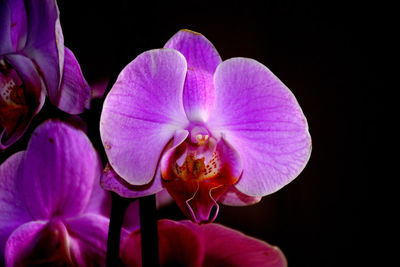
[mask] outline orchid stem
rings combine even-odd
[[[150,195],[139,199],[141,239],[142,266],[143,267],[156,267],[160,266],[159,259],[158,239],[157,216],[156,203],[156,199],[155,195]]]
[[[108,237],[107,244],[106,265],[107,267],[118,266],[120,265],[119,252],[120,238],[122,225],[125,212],[131,201],[131,199],[123,198],[113,192],[111,192],[112,199],[112,203],[110,219]]]

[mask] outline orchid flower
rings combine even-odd
[[[206,222],[214,220],[218,212],[218,203],[238,206],[256,203],[264,196],[275,192],[298,176],[308,161],[311,150],[311,140],[306,119],[294,95],[268,68],[253,59],[245,58],[234,58],[222,61],[212,44],[201,34],[182,29],[166,43],[164,49],[151,50],[141,54],[123,69],[105,100],[100,123],[101,138],[110,162],[101,181],[103,188],[114,191],[125,197],[138,197],[156,193],[165,187],[185,214],[195,222]]]
[[[63,111],[72,114],[82,113],[84,107],[88,107],[91,93],[90,88],[83,76],[79,65],[72,51],[65,47],[59,17],[59,11],[55,0],[1,0],[0,5],[0,149],[5,149],[19,139],[26,130],[32,119],[40,110],[44,103],[45,98],[47,94],[51,102]]]
[[[198,267],[205,266],[209,267],[218,266],[247,266],[280,267],[287,266],[286,260],[282,252],[276,247],[270,245],[265,242],[245,235],[240,232],[234,230],[218,224],[197,225],[189,221],[176,222],[168,220],[161,220],[158,222],[160,266],[183,266]],[[122,241],[120,255],[123,265],[129,267],[137,267],[141,266],[140,230],[133,232]]]
[[[0,262],[5,259],[5,266],[103,266],[105,262],[106,248],[109,219],[101,215],[101,207],[105,192],[99,185],[100,176],[102,169],[98,155],[89,140],[83,132],[58,121],[47,121],[34,131],[26,151],[17,152],[5,161],[0,167]]]

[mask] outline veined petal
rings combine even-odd
[[[28,58],[18,54],[12,54],[4,57],[7,63],[11,65],[12,71],[18,73],[22,83],[21,88],[14,88],[20,92],[13,92],[17,97],[8,104],[0,105],[0,111],[1,115],[0,122],[4,128],[2,132],[0,132],[0,149],[4,149],[16,142],[24,133],[28,127],[32,119],[40,110],[44,104],[45,96],[44,85],[32,61]],[[0,98],[0,102],[5,101]]]
[[[145,185],[153,179],[161,153],[174,134],[176,130],[185,128],[188,123],[182,104],[182,93],[186,71],[186,62],[181,53],[171,49],[159,49],[145,52],[140,55],[123,69],[105,101],[103,107],[100,124],[101,137],[110,163],[116,173],[132,185]]]
[[[263,196],[276,191],[294,179],[304,168],[309,158],[311,150],[311,140],[308,130],[307,122],[300,107],[291,91],[269,70],[265,66],[254,60],[245,58],[234,58],[223,62],[218,66],[214,78],[214,83],[216,90],[215,104],[212,112],[213,116],[207,124],[215,133],[224,133],[226,138],[239,153],[243,161],[243,175],[235,187],[246,195],[255,196]]]
[[[26,158],[24,162],[23,179],[23,190],[28,208],[33,217],[37,219],[48,219],[55,216],[64,217],[68,217],[79,214],[84,211],[88,203],[93,188],[93,184],[98,174],[98,157],[92,145],[87,137],[83,132],[63,123],[56,121],[46,121],[34,131],[26,152]]]
[[[77,60],[71,50],[65,47],[64,60],[64,68],[61,85],[59,98],[58,103],[58,107],[62,110],[70,114],[77,114],[82,113],[85,107],[89,106],[89,103],[91,95],[91,90],[88,84],[83,76],[81,69]]]
[[[40,1],[32,0],[28,0],[26,3],[28,30],[28,35],[26,45],[22,52],[28,57],[32,58],[37,65],[46,84],[48,95],[52,103],[57,105],[60,85],[64,63],[64,44],[59,18],[59,12],[56,1],[52,0],[44,0]]]
[[[104,266],[106,253],[108,229],[110,220],[103,216],[95,214],[85,214],[84,216],[66,220],[66,226],[67,226],[70,239],[70,245],[71,257],[76,264],[76,266]]]
[[[24,152],[17,152],[7,159],[4,163],[0,165],[0,242],[0,264],[2,260],[4,248],[6,241],[9,236],[16,228],[32,219],[25,205],[24,198],[21,189],[20,176],[20,172],[24,156]]]
[[[15,230],[8,239],[6,245],[4,253],[5,255],[5,267],[22,266],[27,266],[25,260],[34,249],[34,244],[39,241],[41,232],[46,226],[47,222],[43,221],[32,221],[22,225]]]
[[[191,228],[203,237],[205,253],[203,266],[217,267],[218,266],[231,266],[233,267],[248,266],[283,267],[288,265],[287,264],[285,257],[278,247],[272,246],[267,243],[257,239],[247,236],[240,232],[218,224],[196,225],[187,221],[181,222],[181,223]]]
[[[164,47],[168,48],[172,48],[180,52],[184,55],[187,62],[188,70],[186,76],[185,84],[183,94],[183,104],[188,118],[192,121],[203,121],[208,120],[209,112],[214,102],[214,93],[213,76],[217,66],[221,63],[221,59],[217,51],[209,40],[199,33],[188,30],[182,30],[177,33],[168,41]]]

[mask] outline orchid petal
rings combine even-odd
[[[8,158],[0,167],[0,244],[0,262],[1,264],[5,244],[8,237],[17,227],[32,219],[24,203],[24,197],[20,188],[20,170],[24,156],[24,152],[17,152]]]
[[[199,33],[187,30],[182,30],[177,33],[168,41],[164,47],[168,48],[172,48],[179,51],[184,55],[187,62],[188,70],[186,76],[185,84],[183,92],[183,104],[188,118],[192,121],[206,121],[209,115],[209,111],[213,105],[214,95],[213,75],[217,67],[221,63],[221,59],[217,51],[209,40]]]
[[[12,11],[9,3],[14,1],[9,1],[5,0],[0,2],[0,17],[1,15],[0,24],[0,55],[3,55],[14,51],[12,43],[11,31],[12,19]]]
[[[214,78],[216,93],[213,116],[208,124],[215,133],[224,133],[231,144],[237,149],[243,160],[244,173],[235,187],[246,195],[255,196],[263,196],[276,191],[294,179],[305,166],[309,158],[311,150],[311,141],[306,120],[299,105],[291,92],[274,74],[263,65],[254,60],[245,58],[234,58],[223,62],[218,66]]]
[[[4,253],[5,255],[5,267],[22,266],[24,259],[28,256],[27,254],[33,250],[32,244],[37,240],[40,233],[46,226],[46,222],[42,221],[32,221],[22,225],[15,230],[8,239],[6,245]]]
[[[33,117],[39,112],[45,102],[44,85],[34,65],[30,59],[21,55],[16,54],[6,55],[5,59],[18,74],[23,82],[24,89],[21,98],[22,103],[16,108],[11,109],[10,112],[2,111],[2,116],[7,119],[3,130],[0,134],[0,149],[6,148],[18,140],[24,133],[28,127]]]
[[[234,267],[247,266],[283,267],[287,265],[286,259],[280,249],[267,243],[245,235],[237,231],[218,224],[195,225],[189,222],[181,222],[189,226],[194,230],[201,233],[204,241],[205,253],[204,261],[203,265],[212,267],[223,266],[230,266]]]
[[[184,128],[188,122],[182,105],[182,93],[186,71],[186,62],[181,53],[171,49],[159,49],[145,52],[140,55],[123,69],[116,82],[105,100],[101,117],[100,126],[101,137],[110,163],[116,173],[132,185],[146,185],[153,179],[161,153],[166,145],[173,136],[176,130]]]
[[[107,239],[109,223],[109,219],[103,216],[95,214],[85,214],[84,216],[66,220],[66,225],[69,231],[71,256],[76,264],[76,266],[105,266],[105,259],[107,243]]]
[[[228,186],[226,191],[219,197],[218,202],[219,202],[225,205],[236,206],[245,206],[257,203],[261,200],[262,196],[249,196],[244,194],[237,189],[236,189],[234,185],[229,185],[231,186]]]
[[[14,1],[10,1],[11,7],[12,16],[11,19],[11,38],[15,52],[23,48],[26,42],[27,34],[27,16],[25,7],[24,2],[23,0],[12,0]]]
[[[103,215],[107,217],[111,216],[110,215],[111,207],[111,197],[108,191],[104,190],[100,185],[100,178],[103,172],[101,160],[98,154],[97,153],[98,158],[97,163],[97,170],[96,168],[97,173],[94,175],[95,179],[94,177],[93,187],[91,192],[91,196],[85,210],[85,213],[94,213]]]
[[[44,0],[40,1],[30,0],[25,2],[28,16],[28,35],[26,45],[23,50],[24,54],[33,59],[39,68],[42,76],[46,84],[49,98],[53,104],[57,105],[58,103],[59,87],[61,80],[64,61],[64,44],[59,18],[59,12],[56,1],[52,0]]]
[[[162,187],[160,171],[159,165],[154,178],[149,184],[137,186],[128,183],[114,171],[110,165],[108,164],[105,169],[101,178],[101,186],[106,190],[112,191],[116,193],[122,197],[129,198],[136,198],[154,194],[162,190]]]
[[[203,266],[204,249],[201,237],[200,237],[189,227],[181,223],[168,220],[160,220],[158,223],[158,231],[160,266],[183,266],[198,267]],[[133,232],[122,242],[120,256],[124,266],[131,267],[141,266],[141,255],[140,234],[140,230]]]
[[[79,64],[71,50],[65,47],[64,54],[64,71],[63,73],[60,91],[60,96],[58,102],[58,108],[70,114],[78,114],[84,111],[85,107],[89,106],[89,103],[91,95],[91,90],[83,75]]]
[[[71,127],[64,123],[53,121],[47,121],[35,130],[29,143],[26,153],[26,160],[24,161],[23,184],[23,190],[28,208],[33,217],[37,219],[47,219],[51,217],[58,216],[67,217],[80,214],[86,207],[88,203],[96,176],[98,174],[98,157],[92,145],[86,135],[81,131]]]

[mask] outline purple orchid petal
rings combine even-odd
[[[136,198],[154,194],[162,190],[162,187],[160,171],[159,165],[154,178],[149,184],[138,186],[132,185],[128,183],[114,171],[110,165],[108,164],[105,169],[101,178],[101,186],[106,190],[112,191],[123,197],[128,198]]]
[[[223,62],[218,66],[214,78],[216,92],[214,108],[212,112],[213,116],[208,123],[210,127],[216,134],[224,133],[227,139],[242,157],[244,171],[242,177],[236,185],[237,189],[247,195],[254,196],[263,196],[276,191],[294,179],[305,166],[309,158],[311,150],[311,140],[308,130],[307,122],[294,96],[286,86],[269,70],[263,65],[252,59],[240,58],[234,58]]]
[[[177,33],[168,41],[164,47],[176,49],[183,54],[187,62],[187,71],[183,95],[183,104],[188,118],[192,121],[205,121],[210,114],[208,112],[212,107],[214,99],[214,94],[213,75],[217,67],[221,62],[221,58],[211,42],[199,33],[187,30],[182,30]]]
[[[11,17],[11,40],[13,45],[14,51],[18,51],[22,49],[25,45],[27,37],[27,16],[24,1],[22,0],[14,0],[9,2],[10,4],[12,14]]]
[[[60,84],[64,65],[64,44],[59,18],[59,12],[56,1],[52,0],[44,0],[40,1],[32,0],[28,0],[26,3],[26,8],[28,16],[28,35],[26,45],[23,51],[24,54],[33,59],[37,65],[46,84],[48,95],[53,104],[58,105]]]
[[[61,83],[60,94],[58,102],[58,107],[62,110],[70,114],[78,114],[83,112],[84,108],[88,106],[90,101],[91,94],[91,90],[83,75],[78,62],[75,57],[71,50],[65,47],[64,60],[64,70]]]
[[[0,18],[1,16],[0,23],[0,55],[3,55],[14,51],[12,43],[11,31],[12,19],[12,11],[10,5],[10,1],[5,0],[0,2]]]
[[[98,158],[97,154],[86,135],[81,131],[71,127],[64,123],[53,121],[47,121],[35,130],[29,143],[26,153],[26,160],[24,161],[23,184],[23,190],[26,202],[30,212],[35,219],[46,219],[57,216],[66,217],[77,215],[84,211],[88,203],[96,176],[99,175]]]
[[[93,184],[93,187],[89,201],[85,210],[85,213],[93,213],[100,214],[104,216],[109,217],[110,216],[111,206],[111,197],[109,192],[103,189],[100,185],[100,178],[103,172],[101,160],[98,154],[97,153],[98,158],[97,163],[97,173],[94,175],[95,177]]]
[[[0,118],[0,124],[3,128],[3,130],[0,134],[0,149],[4,149],[19,139],[26,130],[34,116],[39,112],[43,105],[45,100],[44,85],[31,60],[21,55],[15,54],[4,56],[5,61],[12,67],[8,70],[10,74],[14,73],[15,78],[7,77],[5,79],[11,78],[11,81],[18,85],[11,88],[11,92],[1,90],[0,102],[5,102],[6,104],[0,106],[0,113],[2,114],[2,118]],[[22,83],[19,85],[16,83]]]
[[[127,66],[122,71],[113,87],[105,100],[101,117],[100,126],[101,137],[110,163],[116,173],[132,185],[146,185],[153,179],[161,153],[174,134],[177,129],[183,129],[188,123],[182,104],[182,93],[186,72],[186,62],[181,53],[171,49],[159,49],[145,52],[140,55]]]
[[[80,217],[66,220],[66,225],[68,229],[70,240],[70,244],[71,257],[76,264],[76,266],[105,266],[105,261],[109,221],[106,217],[94,214],[86,214]]]
[[[234,185],[229,185],[231,186],[228,186],[225,192],[219,197],[218,202],[219,202],[225,205],[236,206],[244,206],[251,205],[257,203],[261,200],[262,196],[256,197],[258,196],[249,196],[242,193],[237,189],[236,189]]]
[[[20,168],[22,164],[24,156],[24,152],[18,152],[7,159],[0,167],[0,244],[0,264],[2,261],[3,253],[5,244],[8,237],[16,228],[32,219],[24,203],[24,197],[20,188],[21,187],[20,180]]]
[[[25,259],[32,250],[33,249],[32,244],[37,240],[40,233],[46,226],[46,222],[42,221],[33,221],[23,224],[14,231],[8,239],[6,245],[4,253],[5,255],[5,267],[22,266],[27,266],[23,264]]]
[[[205,254],[203,266],[231,266],[233,267],[248,266],[284,267],[288,265],[284,256],[284,255],[279,248],[272,246],[267,243],[245,235],[242,233],[218,224],[196,225],[187,221],[182,223],[190,227],[195,231],[202,235],[205,249]]]

